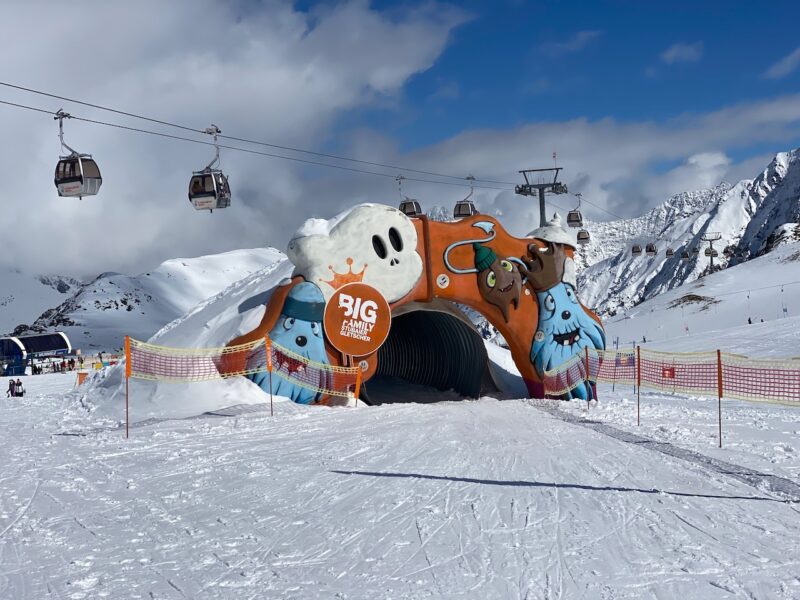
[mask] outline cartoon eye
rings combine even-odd
[[[510,272],[513,271],[513,266],[510,262],[505,260],[501,260],[500,262],[500,266],[505,270]]]
[[[486,281],[487,284],[489,288],[494,288],[496,284],[497,280],[496,276],[494,272],[490,271],[487,276]]]
[[[311,329],[313,334],[317,337],[321,337],[320,327],[318,323],[312,321],[311,325]]]
[[[574,292],[570,287],[566,287],[566,294],[567,296],[572,302],[577,304],[578,300]]]
[[[403,248],[403,243],[402,238],[398,230],[393,227],[389,228],[389,239],[392,246],[397,252],[401,252]]]
[[[544,301],[544,305],[547,310],[551,312],[555,311],[555,301],[552,295],[548,293]]]
[[[287,317],[283,322],[283,327],[288,330],[289,330],[294,326],[295,322],[295,318]]]
[[[385,244],[381,237],[377,235],[373,235],[372,240],[372,244],[375,252],[380,259],[385,259],[387,256],[387,249]]]

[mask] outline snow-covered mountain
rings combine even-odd
[[[72,278],[55,275],[38,276],[24,273],[18,270],[10,269],[2,269],[0,273],[0,333],[10,333],[20,324],[29,323],[44,311],[63,302],[83,286],[81,282]]]
[[[703,254],[708,245],[704,237],[720,237],[713,245],[720,255],[714,259],[714,270],[747,261],[800,238],[800,148],[790,152],[780,153],[754,180],[743,180],[732,187],[723,183],[711,189],[678,194],[639,218],[601,223],[586,223],[592,235],[591,243],[580,250],[578,259],[581,296],[585,304],[597,308],[601,314],[611,315],[711,272],[710,259]],[[658,253],[655,257],[631,255],[632,244],[644,246],[651,241],[656,243]],[[681,259],[681,251],[689,251],[691,258],[687,262]],[[672,257],[666,257],[667,247],[675,250]],[[696,256],[690,251],[697,247],[702,251]]]
[[[92,282],[79,288],[77,292],[65,300],[60,295],[60,302],[53,302],[32,325],[17,328],[16,333],[20,334],[29,331],[62,330],[68,334],[74,346],[85,351],[118,349],[122,346],[124,335],[146,340],[168,323],[185,314],[197,304],[219,293],[232,284],[285,258],[283,254],[274,248],[256,248],[188,259],[182,258],[168,260],[149,272],[134,276],[129,276],[116,273],[104,273]]]

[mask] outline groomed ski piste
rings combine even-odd
[[[0,398],[3,468],[0,480],[0,598],[683,598],[800,598],[800,412],[798,408],[723,400],[724,445],[717,449],[717,399],[642,392],[640,427],[636,425],[636,397],[631,388],[600,386],[598,403],[529,400],[506,350],[486,344],[501,394],[474,400],[398,387],[398,403],[354,408],[305,407],[276,397],[274,417],[270,417],[263,391],[242,377],[184,386],[131,380],[131,438],[123,438],[124,377],[120,366],[94,373],[83,387],[74,389],[74,373],[25,377],[26,398]],[[758,271],[765,283],[771,262],[789,258],[797,245],[702,279],[703,296],[719,297],[718,320],[730,313],[730,324],[681,327],[697,304],[668,309],[668,293],[636,308],[631,319],[607,322],[609,340],[648,337],[648,347],[679,351],[721,348],[757,356],[800,356],[798,316],[745,325],[744,300],[736,291]],[[151,341],[170,346],[217,347],[257,325],[270,290],[292,270],[284,259],[240,280],[164,328]],[[797,273],[800,262],[788,260],[780,277]]]

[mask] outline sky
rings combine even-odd
[[[479,210],[497,215],[512,233],[522,236],[538,224],[538,208],[511,190],[520,169],[552,166],[554,151],[569,189],[609,212],[584,204],[584,212],[594,221],[638,215],[676,193],[757,176],[776,153],[800,147],[800,5],[795,2],[607,2],[502,0],[464,3],[363,1],[313,2],[182,0],[171,2],[101,3],[78,0],[66,11],[45,10],[47,3],[16,3],[4,11],[7,28],[0,43],[5,59],[0,81],[200,129],[216,123],[226,135],[454,176],[446,179],[407,172],[402,193],[418,198],[425,209],[451,205],[470,191],[460,179],[469,175],[504,183],[474,190]],[[0,266],[88,278],[107,271],[141,273],[168,259],[264,245],[284,249],[293,232],[309,217],[330,217],[359,202],[398,203],[397,168],[382,168],[232,141],[231,146],[380,172],[378,176],[223,149],[221,162],[233,189],[232,207],[212,214],[192,210],[186,195],[191,172],[206,166],[214,152],[207,146],[73,120],[65,122],[66,143],[97,158],[105,180],[99,196],[80,199],[57,198],[52,178],[59,151],[56,124],[49,115],[0,104],[5,144],[0,151],[5,168],[5,241]],[[202,140],[204,136],[0,85],[0,99],[50,111],[63,108],[76,116]],[[565,211],[577,202],[570,194],[549,198],[549,211]]]

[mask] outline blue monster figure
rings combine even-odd
[[[531,350],[530,358],[539,376],[543,377],[544,373],[562,364],[577,354],[582,353],[586,347],[600,349],[605,349],[605,336],[602,328],[585,310],[579,302],[574,286],[562,280],[566,258],[562,245],[548,243],[544,249],[533,245],[529,247],[534,260],[525,259],[527,269],[521,269],[527,277],[537,296],[539,308],[539,320]],[[590,401],[595,396],[590,382],[585,382],[567,394],[566,399],[578,398]]]
[[[309,282],[303,282],[296,285],[288,294],[276,324],[268,335],[274,344],[273,353],[272,393],[290,398],[294,402],[302,404],[310,404],[319,399],[319,393],[295,382],[303,375],[307,365],[281,352],[280,348],[284,348],[298,355],[319,363],[330,364],[325,350],[322,325],[325,303],[324,297],[317,285]],[[269,372],[261,372],[247,376],[269,394],[270,388]],[[326,373],[320,372],[318,381],[310,382],[314,385],[325,388]]]

